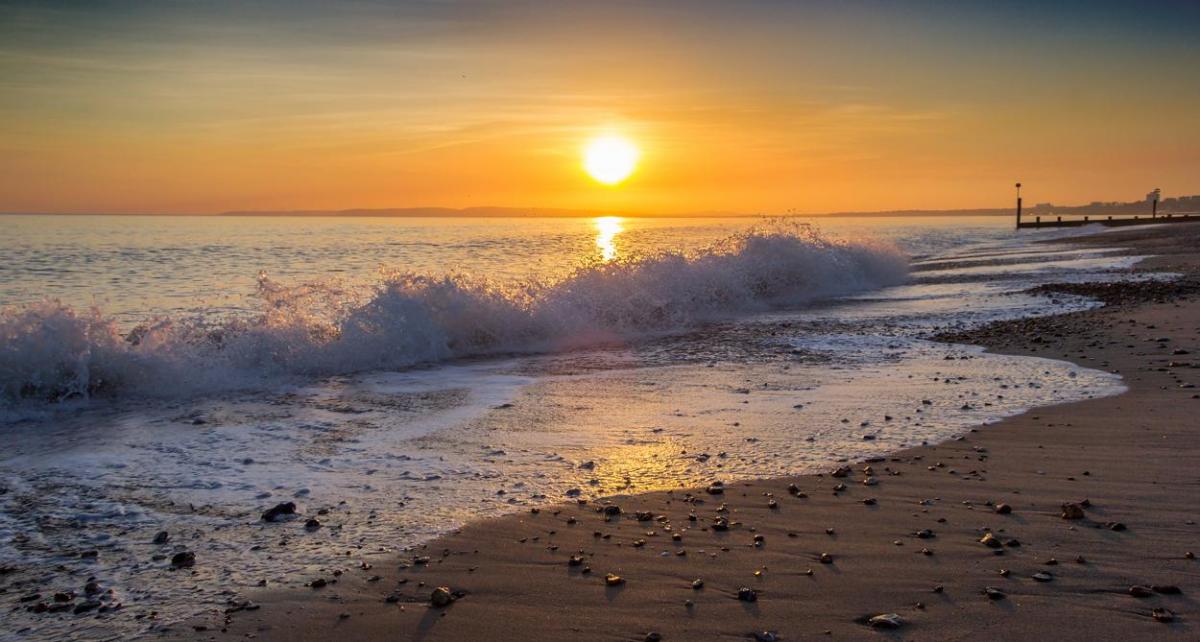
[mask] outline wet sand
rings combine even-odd
[[[1200,225],[1125,230],[1077,241],[1159,254],[1138,268],[1184,272],[1184,278],[1172,284],[1069,286],[1061,291],[1091,293],[1110,304],[1097,311],[999,324],[946,339],[985,345],[993,351],[1061,359],[1122,374],[1129,389],[1124,395],[1045,408],[972,431],[960,440],[901,451],[881,461],[849,463],[850,472],[728,484],[719,495],[702,489],[613,497],[609,501],[572,504],[475,523],[402,557],[348,546],[345,564],[305,578],[323,587],[300,590],[263,590],[245,603],[149,637],[209,640],[647,640],[803,640],[812,639],[999,640],[1200,639],[1200,564],[1192,556],[1200,551],[1200,444],[1200,373]],[[429,604],[435,587],[448,587],[452,603],[441,608]],[[871,627],[869,617],[895,613],[899,628]]]

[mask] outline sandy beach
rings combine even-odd
[[[1179,272],[1182,278],[1170,283],[1049,286],[1046,290],[1090,294],[1108,305],[1095,311],[996,324],[945,340],[982,344],[995,352],[1056,358],[1121,374],[1129,390],[1118,396],[1048,407],[978,429],[947,443],[914,448],[824,474],[610,498],[476,522],[398,558],[347,553],[348,564],[311,577],[309,590],[263,591],[227,609],[154,636],[191,639],[612,640],[996,639],[1195,639],[1200,570],[1197,564],[1197,412],[1200,406],[1193,365],[1200,344],[1199,229],[1191,224],[1111,232],[1074,241],[1156,254],[1136,268]]]

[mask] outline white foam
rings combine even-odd
[[[261,312],[257,316],[214,323],[196,318],[167,316],[123,334],[114,320],[97,310],[80,310],[51,301],[0,313],[0,397],[10,402],[26,399],[59,401],[83,397],[171,396],[252,387],[294,375],[308,376],[403,368],[468,356],[576,348],[645,334],[686,329],[705,322],[901,283],[907,276],[907,261],[895,247],[881,242],[829,240],[806,226],[777,224],[730,237],[700,253],[669,252],[584,266],[557,282],[498,283],[478,276],[434,276],[393,272],[373,286],[353,289],[335,281],[288,286],[264,277],[260,281]]]

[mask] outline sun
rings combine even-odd
[[[640,154],[638,148],[627,139],[616,135],[604,135],[594,139],[587,144],[584,151],[583,167],[590,176],[601,183],[608,185],[615,185],[626,179],[635,170]]]

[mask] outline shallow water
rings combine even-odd
[[[89,398],[11,402],[0,428],[8,447],[0,459],[0,564],[17,569],[4,577],[12,599],[27,592],[75,589],[95,575],[124,608],[98,615],[16,613],[4,639],[59,639],[129,635],[212,608],[266,580],[273,586],[300,585],[319,569],[353,568],[474,519],[564,499],[696,485],[710,481],[818,471],[836,463],[939,439],[1039,406],[1119,393],[1123,388],[1115,375],[1052,360],[984,354],[979,348],[931,343],[931,334],[1001,319],[1085,309],[1096,304],[1078,296],[1034,297],[1020,292],[1040,282],[1129,278],[1116,270],[1135,260],[1099,250],[1070,250],[1028,242],[1051,234],[1017,236],[996,220],[959,225],[913,220],[842,222],[825,231],[855,249],[831,249],[823,236],[704,250],[750,221],[661,221],[620,223],[587,221],[454,222],[454,232],[412,221],[291,221],[318,249],[266,248],[284,224],[274,220],[253,234],[236,220],[225,250],[296,270],[294,276],[317,277],[323,262],[355,255],[342,269],[369,284],[365,257],[383,245],[379,229],[405,225],[409,264],[490,272],[511,283],[527,283],[532,269],[548,289],[536,290],[532,309],[551,309],[530,332],[491,351],[444,351],[409,368],[274,369],[215,393],[185,386],[126,385]],[[188,275],[206,273],[184,253],[182,266],[145,279],[172,295],[122,299],[126,310],[104,317],[113,327],[128,328],[155,313],[178,314],[189,306],[171,303],[206,287]],[[719,294],[667,321],[621,306],[623,293],[646,293],[679,309],[679,292]],[[606,291],[583,300],[625,310],[619,319],[546,300],[571,301],[561,283],[582,260],[590,271],[570,285]],[[110,268],[100,274],[49,277],[37,287],[79,305],[72,291],[106,291]],[[323,527],[310,533],[299,521],[264,525],[260,512],[281,501],[295,501],[304,518],[318,515]],[[616,273],[601,266],[640,245],[644,254],[684,248],[690,258],[630,262]],[[456,314],[435,318],[441,342],[461,315],[497,312],[455,292]],[[48,316],[35,334],[20,334],[22,350],[63,329],[60,316]],[[29,238],[3,251],[88,255],[87,247],[49,249]],[[177,356],[180,346],[120,354],[127,364]],[[181,549],[197,552],[195,571],[172,571],[166,557]],[[821,260],[850,260],[853,283],[820,269]],[[170,243],[151,233],[136,256],[161,256]],[[201,370],[223,354],[208,347],[182,362]],[[24,273],[4,281],[7,295],[35,290]],[[910,274],[893,273],[895,249],[913,257]],[[513,238],[520,250],[506,254],[487,237]],[[218,306],[227,313],[258,314],[243,301]],[[150,543],[160,529],[172,534],[167,545]],[[397,338],[395,325],[378,329],[389,342]],[[379,306],[378,290],[368,289],[367,304]],[[414,290],[384,301],[414,300]]]

